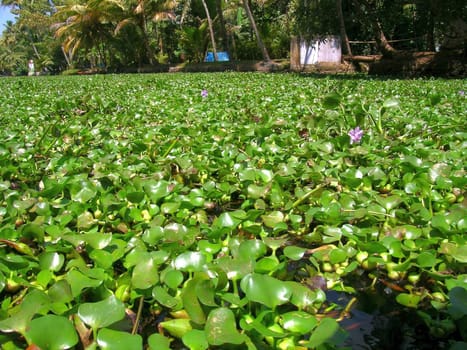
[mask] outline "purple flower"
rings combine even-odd
[[[355,129],[350,130],[348,134],[350,137],[350,144],[358,143],[360,142],[363,135],[363,130],[359,129],[361,128],[357,126]]]
[[[465,91],[464,90],[460,90],[459,93],[460,96],[465,96]]]
[[[208,95],[208,91],[205,89],[204,88],[201,92],[201,96],[204,98],[206,98]]]

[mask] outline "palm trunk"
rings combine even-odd
[[[220,29],[221,33],[220,34],[222,39],[223,49],[229,53],[230,49],[229,41],[226,29],[225,19],[224,18],[222,8],[222,0],[215,0],[217,15],[219,19],[220,25]]]
[[[345,48],[348,55],[352,56],[352,53],[348,37],[346,31],[342,7],[342,0],[337,0],[337,10],[339,19],[340,27],[341,40],[344,45],[343,45]]]
[[[214,58],[215,61],[219,61],[218,60],[216,45],[213,27],[212,21],[210,16],[209,9],[207,5],[205,0],[202,0],[202,3],[205,10],[208,22],[208,25],[210,34],[211,42],[213,50]]]
[[[244,8],[250,23],[250,25],[252,29],[256,36],[258,46],[262,53],[263,59],[266,63],[270,61],[270,57],[266,47],[265,46],[262,40],[252,13],[249,4],[249,0],[243,0],[242,3],[243,1]]]

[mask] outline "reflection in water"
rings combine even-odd
[[[435,349],[440,350],[449,349],[447,342],[430,336],[428,328],[413,310],[408,310],[394,301],[395,292],[383,286],[378,290],[374,289],[358,293],[357,297],[358,301],[350,311],[349,316],[340,322],[341,326],[348,332],[348,338],[343,345],[353,350],[430,350]],[[353,296],[342,292],[327,291],[327,300],[338,305],[343,308],[347,305]]]

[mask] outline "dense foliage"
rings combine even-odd
[[[418,80],[414,81],[325,78],[315,79],[303,75],[222,73],[218,74],[101,75],[80,77],[1,78],[0,84],[0,342],[4,349],[40,348],[45,349],[92,348],[111,349],[227,348],[252,349],[333,349],[345,345],[346,331],[339,325],[365,304],[382,298],[403,310],[419,333],[397,326],[408,335],[404,341],[415,349],[419,334],[431,347],[461,349],[467,343],[466,199],[466,88],[464,80]],[[349,298],[344,304],[331,300],[332,293]],[[380,340],[379,349],[399,340]]]
[[[291,36],[299,36],[303,38],[318,37],[328,34],[340,34],[346,43],[351,40],[351,51],[355,54],[373,54],[393,48],[405,50],[434,50],[443,46],[454,37],[454,46],[464,50],[466,33],[465,12],[467,7],[462,1],[452,0],[408,1],[380,0],[304,0],[233,1],[211,0],[202,1],[178,0],[110,0],[12,1],[1,1],[4,6],[9,6],[16,15],[16,21],[9,24],[3,32],[0,44],[0,74],[25,74],[27,70],[26,62],[33,58],[38,72],[58,72],[74,69],[90,68],[115,72],[139,68],[148,65],[185,62],[199,62],[203,60],[207,51],[227,51],[232,59],[240,60],[251,59],[288,58]]]

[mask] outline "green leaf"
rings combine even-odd
[[[450,304],[448,307],[448,311],[451,316],[455,320],[459,320],[467,315],[467,289],[460,287],[455,287],[449,291],[449,296]]]
[[[421,298],[419,295],[415,295],[406,293],[401,293],[396,296],[396,301],[400,304],[407,307],[412,308],[417,308],[418,305],[421,300]]]
[[[309,333],[315,328],[319,321],[312,315],[303,311],[293,311],[285,313],[281,317],[281,322],[284,329],[294,333],[305,334]]]
[[[244,343],[246,339],[245,335],[239,333],[236,327],[235,315],[229,308],[218,308],[211,311],[208,316],[205,327],[206,338],[207,338],[209,344],[215,346],[220,346],[226,344],[233,344],[238,345]]]
[[[206,256],[199,252],[185,252],[176,257],[173,263],[173,267],[178,270],[183,271],[187,271],[191,272],[198,271],[204,271],[206,268]]]
[[[335,319],[329,318],[323,318],[319,323],[319,324],[313,332],[309,340],[306,344],[307,347],[312,348],[316,348],[325,343],[330,342],[333,336],[337,333],[339,329],[339,325]]]
[[[136,265],[133,270],[131,281],[134,288],[142,289],[146,289],[151,287],[155,285],[159,280],[159,272],[158,274],[159,267],[151,256],[146,256],[146,258],[138,263]]]
[[[105,350],[126,350],[130,349],[139,350],[143,350],[143,344],[142,337],[137,334],[131,334],[126,332],[103,328],[98,333],[97,339],[97,343],[100,349]]]
[[[180,271],[172,269],[166,271],[161,277],[162,282],[166,284],[169,288],[173,289],[177,289],[184,279],[183,273]]]
[[[421,252],[417,257],[417,263],[418,263],[420,267],[427,267],[431,268],[435,266],[436,263],[440,261],[441,260],[436,259],[436,257],[433,253],[429,252]]]
[[[191,350],[205,350],[209,348],[209,346],[205,332],[201,330],[192,329],[183,335],[182,340],[184,345],[186,346]]]
[[[265,226],[272,228],[273,228],[284,221],[284,214],[280,211],[275,211],[266,215],[262,215],[261,217]]]
[[[267,250],[267,248],[265,244],[260,240],[254,239],[249,239],[251,240],[246,240],[241,242],[239,248],[238,247],[239,255],[239,256],[246,259],[247,258],[255,260],[265,255]]]
[[[98,232],[100,233],[88,233],[84,234],[82,238],[94,249],[103,249],[109,245],[111,243],[112,239],[112,235],[111,233],[107,234]]]
[[[181,307],[181,300],[169,294],[163,287],[159,286],[155,286],[152,292],[152,295],[157,302],[162,305],[168,308],[173,309],[177,309],[180,305]]]
[[[67,349],[71,348],[77,344],[79,339],[73,324],[66,317],[53,315],[46,315],[32,320],[29,325],[28,329],[25,334],[25,336],[29,344],[33,344],[42,349]]]
[[[328,109],[333,109],[338,107],[340,103],[341,97],[339,94],[335,93],[330,93],[323,97],[323,106]]]
[[[78,309],[78,315],[85,324],[89,325],[93,329],[97,329],[106,327],[121,320],[125,317],[125,305],[113,295],[104,300],[98,302],[81,304]]]
[[[251,301],[261,303],[273,309],[279,305],[289,302],[292,292],[286,283],[270,276],[254,273],[245,276],[241,281],[240,285],[246,296]]]
[[[305,254],[307,250],[307,249],[301,247],[293,246],[288,246],[284,248],[284,255],[290,259],[296,261],[302,259]]]
[[[48,252],[41,254],[39,258],[39,262],[41,269],[46,270],[54,271],[55,272],[59,271],[62,267],[64,263],[65,259],[63,255],[56,252]]]
[[[201,325],[206,323],[206,315],[199,301],[198,297],[196,293],[196,287],[199,282],[203,280],[202,278],[196,278],[188,281],[184,287],[182,291],[181,296],[183,303],[185,309],[193,322]]]
[[[17,332],[23,334],[25,334],[33,317],[38,313],[47,312],[50,306],[50,300],[46,294],[37,290],[34,290],[27,294],[22,302],[11,316],[5,319],[0,321],[0,330],[3,332]]]
[[[160,334],[156,333],[153,334],[148,337],[148,342],[149,348],[151,350],[170,350],[170,339]]]
[[[65,279],[69,284],[71,288],[73,297],[80,295],[83,289],[97,287],[101,285],[102,281],[95,279],[91,278],[76,270],[72,270],[67,273]]]
[[[173,319],[171,320],[165,321],[160,323],[160,326],[173,336],[177,338],[181,338],[188,332],[192,330],[192,327],[189,319]]]
[[[144,192],[131,192],[127,194],[127,200],[133,203],[139,203],[143,201],[145,194]]]

